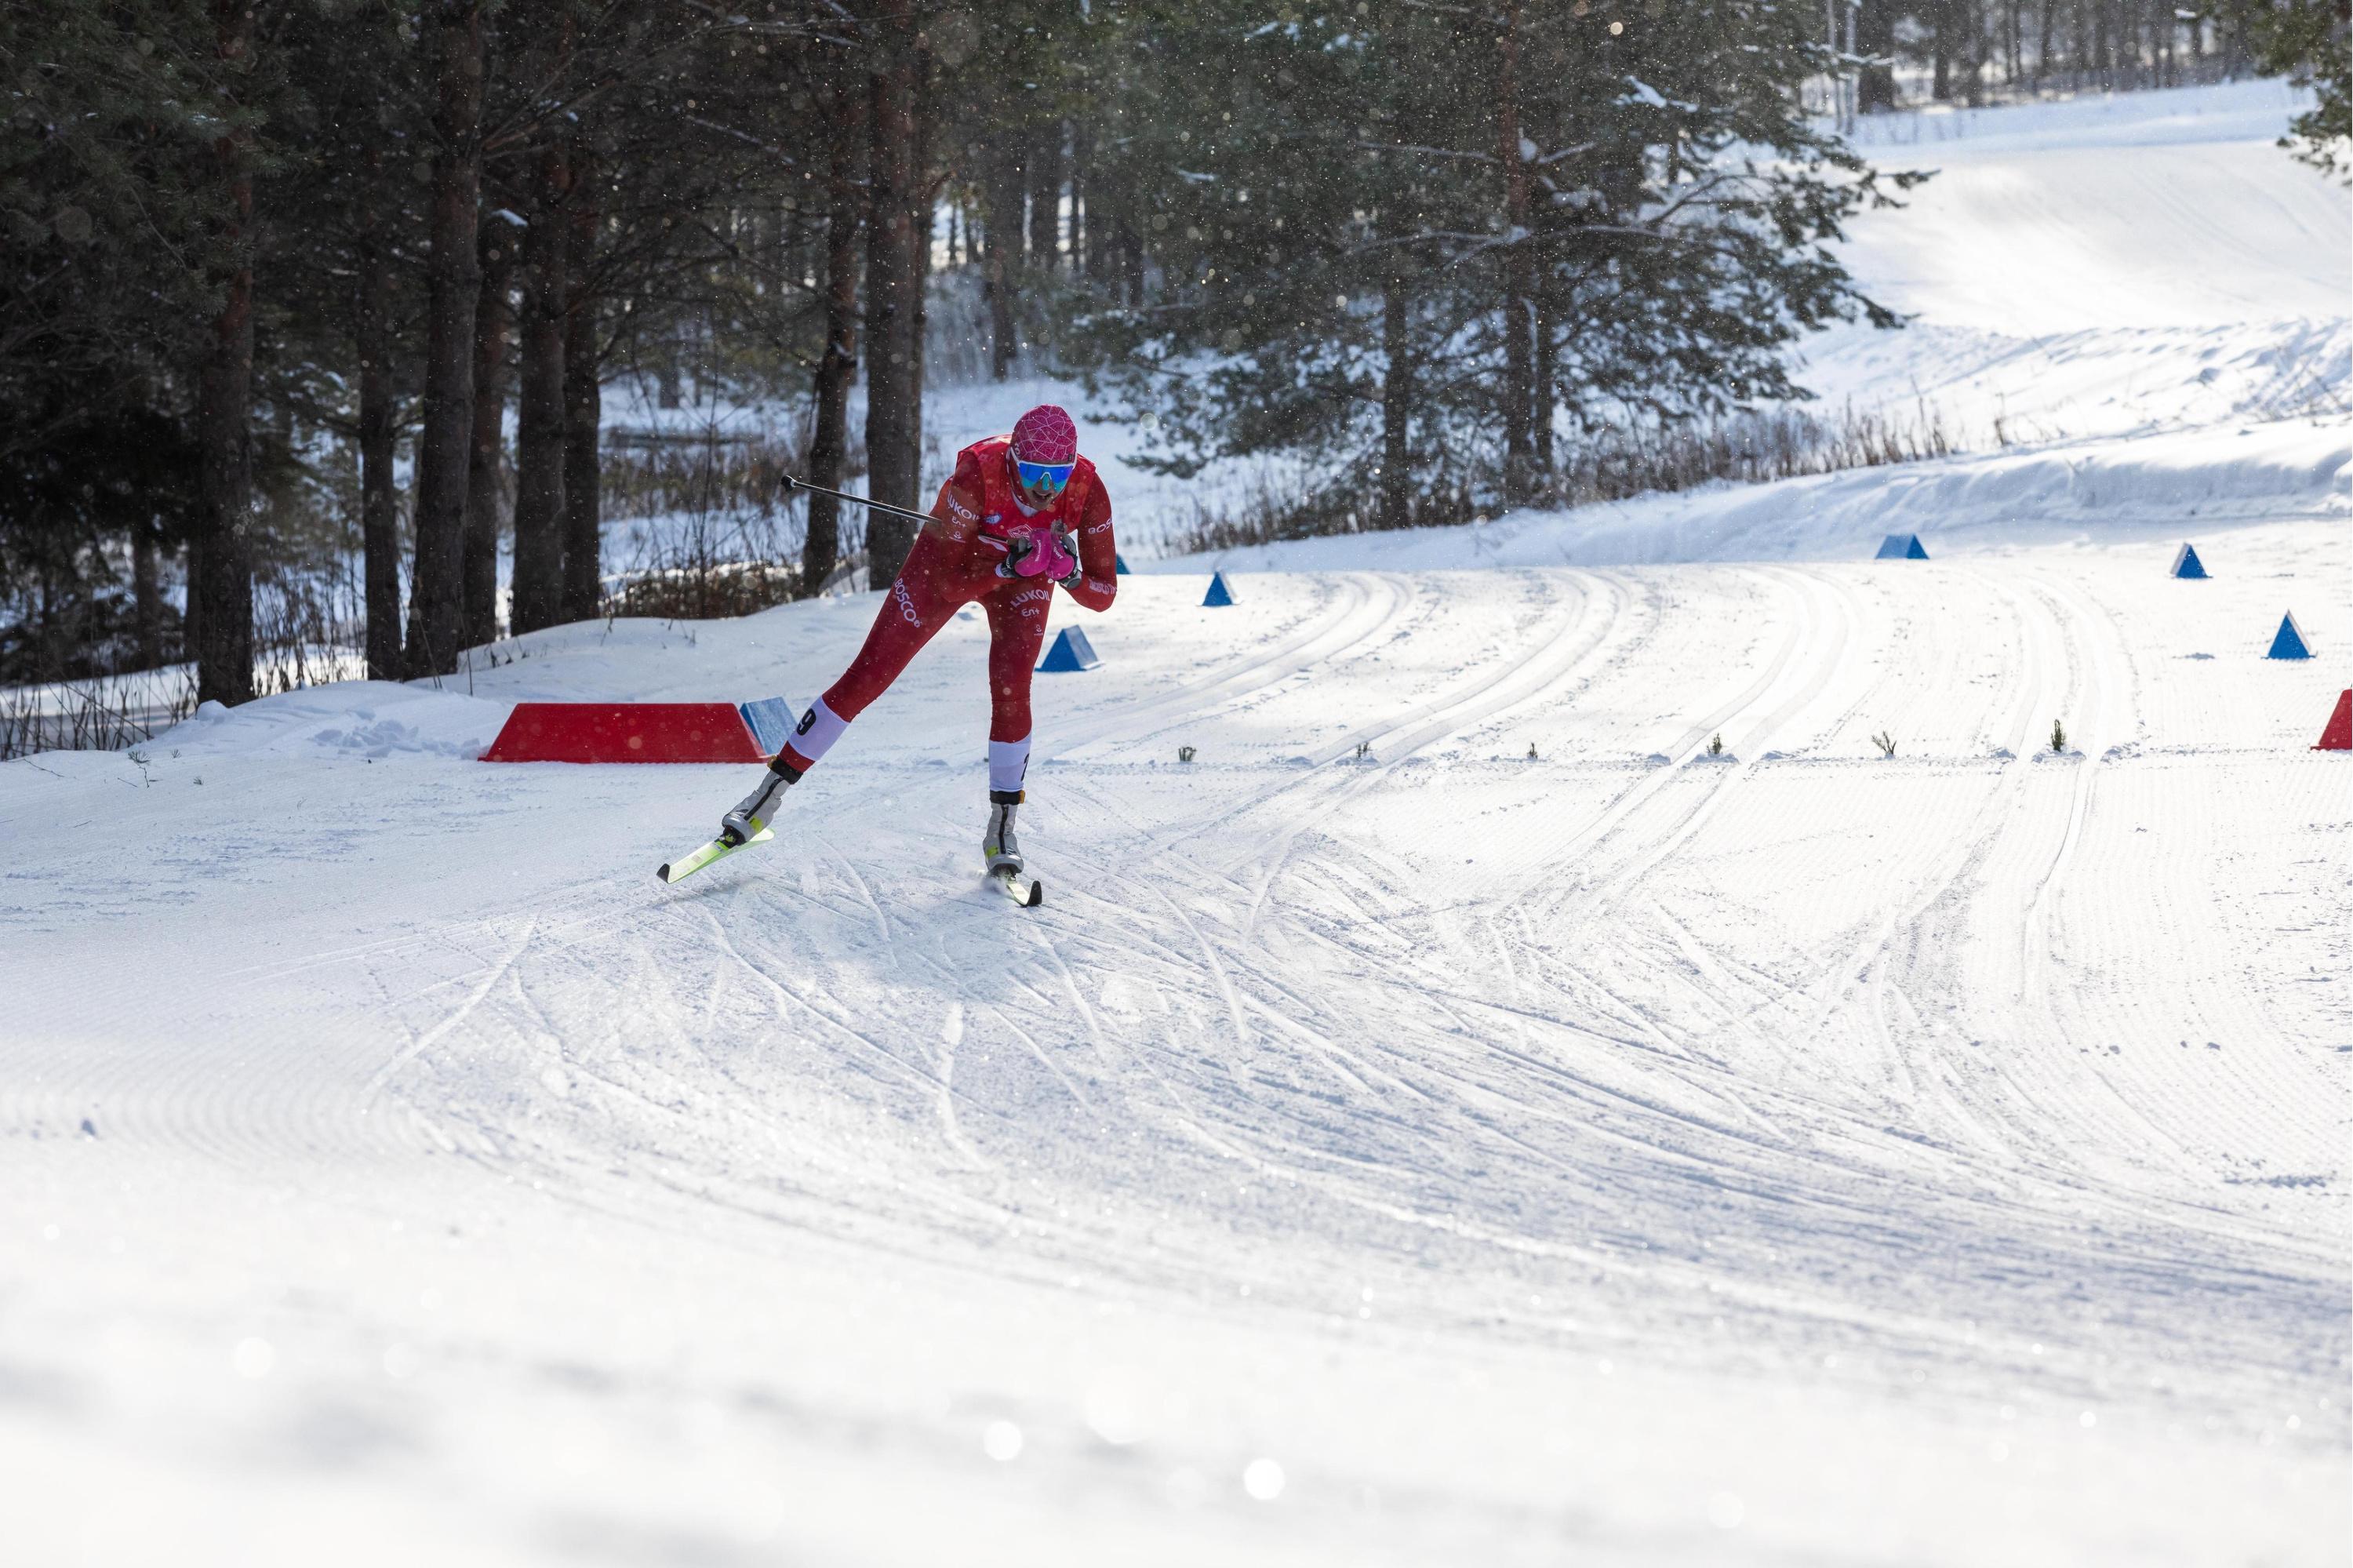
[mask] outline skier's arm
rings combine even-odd
[[[1078,553],[1082,574],[1077,583],[1066,585],[1066,591],[1082,605],[1095,611],[1108,610],[1116,594],[1116,553],[1108,496],[1099,481],[1090,486],[1077,537]]]
[[[966,545],[976,537],[980,521],[977,493],[967,492],[953,478],[942,485],[923,531],[950,543]]]
[[[951,478],[943,484],[930,514],[932,521],[925,524],[924,531],[952,544],[968,545],[978,535],[982,487],[976,466],[968,453],[960,454],[958,465]]]

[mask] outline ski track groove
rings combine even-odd
[[[1703,1366],[1689,1332],[1734,1309],[1803,1345],[1844,1325],[1891,1343],[1985,1295],[1986,1334],[2021,1338],[2073,1309],[2065,1279],[2086,1277],[2139,1345],[2168,1302],[2217,1327],[2223,1300],[2243,1303],[2224,1340],[2241,1354],[2272,1324],[2295,1323],[2343,1249],[2286,1218],[2199,1196],[2178,1129],[2198,1112],[2179,1077],[2133,1076],[2058,1043],[2136,1028],[2073,968],[2086,930],[2118,916],[2096,874],[2116,836],[2108,747],[2147,735],[2135,644],[2093,588],[2059,571],[1938,564],[2011,650],[1988,680],[1948,626],[1867,567],[1724,567],[1677,582],[1638,572],[1349,573],[1324,587],[1272,644],[1072,734],[1052,824],[1087,821],[1107,865],[1026,917],[972,894],[922,903],[951,829],[903,824],[859,841],[856,796],[813,797],[805,852],[609,913],[610,875],[432,928],[243,967],[240,988],[347,965],[408,1038],[365,1082],[483,1170],[541,1176],[573,1201],[649,1213],[599,1184],[609,1145],[663,1193],[790,1224],[828,1205],[866,1205],[847,1233],[920,1254],[928,1236],[995,1255],[1018,1234],[1034,1262],[1159,1289],[1256,1269],[1261,1207],[1208,1221],[1068,1219],[1161,1188],[1273,1183],[1293,1226],[1274,1255],[1366,1247],[1514,1291],[1589,1278],[1610,1337]],[[1872,770],[1947,826],[1892,857],[1868,912],[1752,945],[1705,911],[1801,865],[1841,825],[1821,808],[1758,806],[1813,766]],[[1105,753],[1233,713],[1278,736],[1303,675],[1345,667],[1368,698],[1289,765],[1203,769],[1140,803]],[[1500,818],[1518,863],[1432,871],[1417,811],[1431,780],[1455,771],[1535,804]],[[335,1100],[291,1081],[242,1105],[225,1086],[190,1086],[176,1136],[201,1148],[317,1139]],[[1936,734],[2007,742],[2008,758],[1837,756],[1925,683]],[[1639,685],[1666,630],[1710,630],[1690,654],[1712,677],[1682,715],[1644,705]],[[1501,767],[1510,726],[1541,726],[1574,766],[1563,789]],[[2200,1026],[2276,1042],[2235,976]],[[2034,733],[2063,711],[2084,757],[2037,761]],[[2303,1083],[2288,1068],[2232,1062],[2261,1087]],[[2285,1378],[2289,1353],[2273,1348],[2249,1379]],[[1664,736],[1665,766],[1620,765]],[[1605,1305],[1621,1290],[1651,1304],[1631,1315]],[[1720,732],[1735,760],[1696,759]],[[1944,1282],[1915,1303],[1911,1273]]]
[[[491,966],[482,980],[463,1001],[431,1028],[415,1037],[368,1077],[361,1091],[359,1108],[364,1114],[389,1081],[399,1071],[466,1021],[528,948],[538,925],[535,916],[524,920],[522,932],[502,959]]]

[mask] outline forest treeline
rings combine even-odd
[[[2323,95],[2307,151],[2343,133],[2342,4],[2279,0],[2191,16],[2166,0],[1946,0],[1894,6],[1736,0],[47,0],[0,13],[0,683],[195,662],[200,698],[252,695],[257,588],[301,555],[306,527],[352,541],[366,671],[384,679],[446,673],[494,637],[596,615],[606,599],[601,398],[621,365],[726,382],[805,405],[807,476],[919,504],[927,315],[944,269],[972,275],[996,376],[1037,346],[1152,415],[1172,471],[1231,453],[1291,452],[1318,479],[1303,505],[1390,527],[1555,495],[1577,432],[1628,418],[1669,422],[1794,397],[1782,347],[1830,319],[1894,320],[1858,291],[1827,247],[1851,215],[1908,185],[1848,152],[1821,90],[1870,111],[1909,100],[2149,85],[2320,61]],[[845,522],[822,497],[812,503],[793,588],[813,593],[843,566]],[[912,538],[880,514],[863,535],[871,580],[888,581]],[[851,385],[864,378],[863,429],[851,430]]]

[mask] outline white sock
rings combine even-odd
[[[990,788],[993,791],[1009,792],[1021,790],[1030,751],[1031,736],[1026,736],[1018,740],[1009,742],[989,741],[989,766]]]
[[[847,728],[849,721],[839,717],[819,696],[807,712],[788,743],[793,750],[812,764],[820,761]]]

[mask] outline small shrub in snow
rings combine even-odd
[[[1913,408],[1747,410],[1712,418],[1650,419],[1595,424],[1537,486],[1542,504],[1574,507],[1657,493],[1681,492],[1714,482],[1759,483],[1795,477],[1942,458],[1964,449],[1962,440],[1938,409],[1921,400]],[[1193,501],[1193,518],[1175,530],[1176,554],[1214,552],[1288,540],[1377,531],[1385,524],[1377,478],[1352,467],[1332,473],[1267,464],[1229,491]],[[1404,522],[1412,526],[1488,522],[1490,506],[1458,476],[1425,482],[1406,508]]]
[[[604,606],[607,620],[624,616],[681,621],[744,616],[801,597],[801,571],[797,564],[765,561],[703,561],[607,577]]]
[[[1712,757],[1721,756],[1724,751],[1724,747],[1720,733],[1712,738],[1708,749],[1708,754]]]
[[[2050,748],[2053,754],[2063,753],[2067,748],[2067,737],[2062,722],[2055,718],[2050,739]]]
[[[196,706],[195,673],[193,665],[155,672],[152,680],[103,679],[0,688],[0,762],[47,750],[120,750],[142,742],[187,717]],[[271,683],[267,672],[257,682],[257,692],[270,693]]]
[[[1883,757],[1891,758],[1895,754],[1896,743],[1890,734],[1883,731],[1871,736],[1872,741],[1882,750]]]
[[[1179,747],[1178,755],[1178,760],[1182,763],[1190,763],[1196,756],[1196,747],[1187,745]]]

